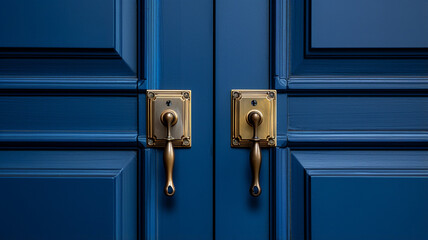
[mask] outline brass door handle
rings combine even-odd
[[[177,122],[178,118],[176,113],[172,110],[169,109],[164,111],[161,115],[161,122],[166,128],[167,133],[166,144],[164,148],[163,159],[164,167],[165,169],[166,181],[164,189],[164,193],[168,196],[173,196],[175,192],[175,187],[173,181],[173,170],[175,158],[173,143],[173,138],[171,134],[171,129]]]
[[[247,123],[253,127],[253,137],[251,140],[253,144],[252,145],[250,153],[250,163],[252,175],[252,183],[250,189],[250,194],[255,197],[257,197],[261,194],[260,179],[260,172],[262,156],[261,157],[260,143],[259,145],[260,140],[258,136],[258,127],[261,123],[263,121],[263,117],[260,111],[254,110],[248,114]]]
[[[184,148],[186,149],[191,147],[191,90],[147,90],[146,94],[147,96],[147,140],[146,138],[147,147],[152,148],[164,148],[163,159],[166,181],[164,188],[165,195],[169,196],[173,196],[176,191],[173,180],[173,172],[175,157],[174,148]]]
[[[251,148],[250,153],[250,164],[252,177],[252,181],[250,189],[250,196],[257,197],[261,195],[260,177],[262,157],[261,152],[261,148],[271,147],[275,147],[277,143],[276,124],[276,103],[277,95],[276,90],[248,90],[243,89],[239,90],[231,90],[231,122],[232,126],[231,131],[231,147],[238,148]]]

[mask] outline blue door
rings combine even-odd
[[[70,0],[16,1],[1,1],[0,14],[0,187],[2,191],[0,199],[0,239],[11,240],[86,239],[91,240],[124,239],[211,239],[213,235],[213,135],[213,3],[208,1]],[[193,104],[192,149],[176,149],[174,175],[176,194],[168,198],[163,192],[165,177],[161,150],[146,147],[146,89],[192,89]]]
[[[273,200],[273,236],[277,239],[310,239],[314,240],[359,239],[428,239],[428,213],[427,209],[428,163],[427,141],[428,119],[427,77],[428,71],[427,49],[428,45],[428,26],[426,22],[428,2],[421,0],[400,1],[368,0],[279,0],[273,2],[274,44],[272,84],[279,92],[278,134],[283,136],[281,145],[276,149],[271,163]]]
[[[3,0],[0,11],[0,239],[103,239],[199,239],[360,240],[428,239],[428,71],[428,3],[423,0],[214,0],[23,0],[7,1]],[[277,89],[277,148],[263,150],[260,176],[262,193],[256,198],[247,192],[251,182],[249,149],[230,147],[231,122],[230,89]],[[188,149],[176,149],[173,177],[176,190],[174,196],[166,196],[163,189],[165,182],[162,149],[148,148],[146,124],[146,93],[148,89],[186,89],[192,91],[192,146]]]
[[[399,1],[373,0],[299,0],[243,1],[215,0],[215,214],[215,239],[273,239],[304,240],[375,239],[379,240],[406,239],[428,239],[428,213],[427,209],[428,163],[427,141],[428,119],[427,77],[428,71],[427,49],[428,45],[428,2],[421,0]],[[230,121],[229,99],[230,89],[269,89],[278,90],[278,146],[273,150],[262,149],[261,194],[257,199],[248,194],[250,183],[249,149],[231,149],[228,142]]]

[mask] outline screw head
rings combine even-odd
[[[241,94],[238,92],[233,92],[233,97],[235,98],[239,98]]]
[[[239,139],[236,138],[232,140],[232,144],[235,146],[241,145],[240,144]]]
[[[189,99],[190,95],[189,92],[185,92],[184,91],[183,96],[185,99]]]
[[[147,94],[148,98],[154,98],[155,94],[152,92],[148,92]]]
[[[154,144],[154,140],[150,138],[147,140],[147,144],[149,145],[153,145]]]
[[[190,140],[188,138],[184,138],[182,144],[185,146],[189,146],[190,144]]]
[[[275,140],[273,138],[269,138],[268,143],[268,145],[273,146],[275,145]]]
[[[275,97],[275,93],[273,92],[268,92],[268,97],[273,99]]]

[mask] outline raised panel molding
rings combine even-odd
[[[283,147],[288,146],[348,146],[352,145],[357,146],[427,146],[428,142],[428,99],[425,93],[395,93],[387,92],[383,93],[331,92],[326,93],[318,92],[301,92],[287,91],[287,93],[278,93],[278,145]]]
[[[0,233],[1,239],[73,239],[77,238],[106,239],[137,239],[137,151],[31,151],[20,150],[18,151],[0,151],[0,184],[3,190],[3,195],[0,201],[2,213],[0,220],[2,227]]]
[[[276,89],[286,91],[290,89],[302,90],[331,90],[344,89],[351,90],[355,87],[357,89],[368,89],[389,90],[399,88],[398,80],[412,83],[403,88],[410,90],[427,90],[428,62],[426,48],[394,48],[372,49],[331,48],[319,49],[311,48],[309,42],[309,12],[310,0],[301,1],[295,0],[274,0],[274,16],[273,53],[274,67],[272,80]],[[347,85],[348,79],[351,84]]]
[[[2,147],[24,145],[33,147],[41,145],[50,146],[126,146],[137,147],[137,97],[124,95],[109,96],[89,95],[36,95],[0,95],[0,112],[4,113],[0,119],[0,142]]]
[[[308,29],[310,36],[310,45],[314,48],[424,48],[428,47],[428,29],[425,24],[421,25],[428,16],[427,10],[428,6],[427,2],[423,0],[395,1],[381,0],[309,0],[307,8],[310,8],[310,29]]]
[[[137,77],[137,43],[138,33],[137,0],[116,0],[102,1],[98,0],[78,1],[67,0],[60,3],[52,0],[41,2],[36,2],[28,0],[20,0],[7,3],[1,8],[0,21],[0,76],[11,77],[43,77],[48,76],[61,77],[116,76]]]
[[[418,239],[426,238],[428,234],[424,225],[428,217],[425,208],[428,197],[424,190],[428,184],[428,153],[424,150],[363,150],[300,150],[285,148],[277,148],[275,160],[275,233],[275,239],[301,240],[306,239],[373,239],[398,239],[402,236]],[[376,224],[371,223],[374,219],[370,218],[371,212],[375,212],[374,216],[382,216],[382,220],[377,220]],[[331,228],[332,223],[335,227],[342,226],[337,228]]]

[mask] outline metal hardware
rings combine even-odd
[[[166,181],[164,191],[167,196],[173,196],[175,192],[175,187],[173,181],[173,169],[175,158],[174,147],[181,148],[191,148],[191,90],[147,90],[147,147],[163,147],[164,149],[163,160],[165,169]]]
[[[261,147],[275,147],[277,143],[276,130],[276,101],[277,95],[276,90],[231,90],[232,116],[231,147],[240,147],[251,148],[250,155],[250,163],[253,179],[250,191],[251,195],[256,197],[261,194],[259,179],[261,163]]]
[[[252,174],[253,179],[252,184],[250,188],[250,194],[255,197],[259,196],[261,193],[261,189],[259,180],[261,163],[261,152],[259,143],[260,139],[259,139],[257,134],[258,130],[258,126],[262,123],[263,117],[261,113],[256,110],[252,110],[249,114],[247,119],[249,124],[253,127],[253,145],[250,152],[250,163]]]
[[[174,150],[172,142],[173,138],[171,136],[171,127],[177,123],[177,114],[172,110],[167,109],[161,115],[161,122],[166,126],[167,130],[167,136],[166,140],[167,142],[164,148],[163,160],[165,169],[166,180],[166,184],[164,189],[164,193],[168,196],[174,195],[175,191],[175,187],[173,182],[172,175],[175,158]]]

